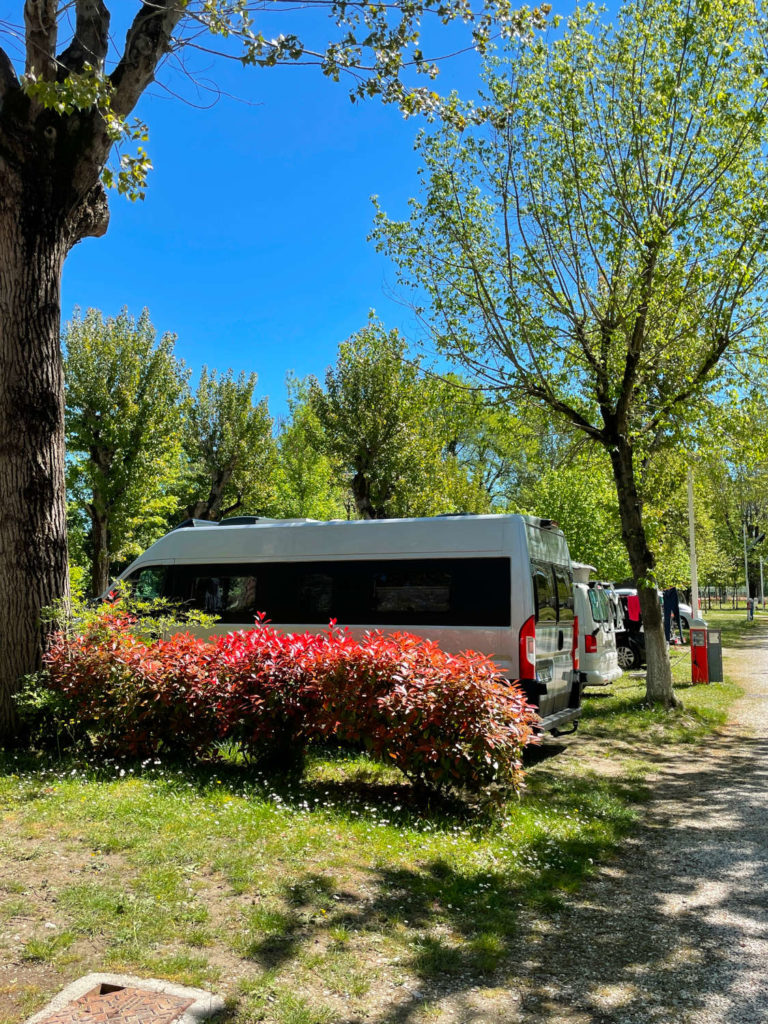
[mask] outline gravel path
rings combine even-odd
[[[768,629],[763,629],[726,655],[726,670],[745,687],[745,696],[735,705],[732,723],[699,754],[660,765],[646,822],[617,862],[605,869],[559,916],[548,933],[533,939],[527,948],[521,988],[513,1003],[499,1008],[496,1020],[549,1024],[754,1024],[768,1021]]]

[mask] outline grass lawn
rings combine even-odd
[[[345,1021],[415,1022],[501,1019],[493,1010],[521,957],[521,929],[549,927],[564,893],[573,892],[631,829],[647,793],[644,776],[652,766],[650,751],[700,739],[722,722],[738,689],[728,684],[681,688],[686,708],[668,715],[643,709],[643,680],[635,674],[588,700],[580,733],[563,743],[550,740],[530,758],[527,792],[493,814],[456,805],[424,806],[396,772],[356,755],[316,752],[301,783],[283,785],[230,762],[192,767],[160,763],[95,765],[38,761],[8,754],[0,758],[0,1024],[20,1021],[76,976],[95,970],[123,970],[208,987],[229,997],[234,1024],[314,1024]],[[681,653],[677,678],[686,677]]]

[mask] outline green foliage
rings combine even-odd
[[[204,367],[195,394],[187,404],[184,426],[184,447],[188,461],[187,514],[196,518],[216,520],[241,509],[255,514],[267,509],[274,500],[274,480],[276,448],[272,435],[272,423],[266,398],[254,403],[257,374],[241,372],[236,378],[231,369],[219,374]]]
[[[461,391],[438,379],[424,375],[419,358],[409,357],[405,341],[396,331],[388,331],[371,315],[368,325],[340,346],[336,364],[326,372],[323,388],[314,380],[308,384],[308,407],[316,427],[315,446],[331,460],[352,495],[357,513],[364,518],[431,515],[447,512],[487,511],[491,504],[480,475],[474,473],[472,465],[457,458],[458,439],[464,429],[455,410],[461,407]]]
[[[39,672],[24,677],[17,693],[13,695],[21,730],[35,749],[55,751],[60,757],[62,752],[82,745],[87,739],[86,731],[74,712],[70,701],[59,692],[52,689],[46,672]]]
[[[330,457],[322,451],[321,429],[314,410],[308,401],[309,384],[289,376],[286,381],[288,393],[289,419],[281,424],[277,440],[278,454],[275,482],[276,496],[273,508],[276,516],[287,518],[311,518],[322,520],[347,517],[351,499],[347,490],[340,480]]]
[[[594,6],[574,13],[563,36],[520,46],[487,63],[485,102],[480,106],[455,102],[439,129],[421,137],[424,196],[412,202],[408,221],[391,221],[379,209],[374,237],[399,265],[403,283],[422,289],[444,347],[504,391],[525,393],[565,415],[591,436],[599,437],[616,416],[631,442],[653,447],[682,431],[681,412],[712,380],[722,352],[755,342],[765,270],[766,167],[762,149],[766,98],[762,89],[760,40],[754,15],[724,2],[684,5],[655,0],[623,6],[615,28],[603,28]]]
[[[130,560],[162,533],[177,501],[174,495],[181,469],[179,400],[185,385],[185,370],[174,354],[174,337],[168,333],[158,340],[146,309],[136,321],[125,309],[116,317],[105,319],[100,312],[91,308],[83,318],[77,309],[64,331],[66,391],[66,429],[68,452],[68,486],[74,507],[72,518],[83,549],[91,564],[90,591],[98,594],[106,587],[112,565]]]
[[[621,538],[621,529],[615,490],[608,461],[598,450],[576,450],[570,448],[555,465],[542,465],[540,475],[518,491],[514,510],[555,519],[566,535],[572,559],[596,567],[596,579],[623,580],[632,574]]]
[[[702,573],[703,581],[717,585],[744,585],[744,530],[746,526],[751,594],[759,590],[759,559],[768,557],[768,544],[759,537],[768,533],[768,454],[765,444],[768,433],[768,404],[758,385],[733,396],[731,401],[711,409],[708,421],[708,443],[702,446],[695,469],[697,488],[711,520],[710,534],[718,555],[712,573],[705,564]],[[762,370],[759,364],[752,364],[750,379],[760,382]],[[697,508],[697,519],[703,515]]]

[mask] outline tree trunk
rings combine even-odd
[[[208,499],[200,499],[188,507],[187,514],[189,518],[217,521],[221,518],[221,506],[223,501],[224,491],[232,476],[232,469],[228,468],[217,471],[211,478]],[[238,501],[229,511],[236,509],[240,503]]]
[[[351,489],[358,514],[364,519],[368,520],[389,518],[383,506],[376,506],[373,501],[370,482],[364,471],[360,470],[354,476],[351,483]]]
[[[106,591],[110,581],[110,550],[108,516],[96,507],[92,507],[90,511],[91,521],[90,537],[91,547],[91,596],[97,597]],[[94,495],[94,503],[98,497]]]
[[[12,737],[17,719],[11,695],[18,689],[20,677],[40,667],[42,650],[41,608],[68,596],[64,420],[64,386],[60,341],[60,277],[67,246],[56,231],[45,231],[21,196],[8,187],[0,198],[0,446],[0,716],[0,737]]]
[[[663,617],[653,574],[655,558],[648,545],[642,518],[642,503],[637,490],[631,446],[624,437],[614,438],[609,450],[617,491],[623,538],[637,585],[646,644],[647,675],[646,692],[648,701],[670,707],[678,706],[679,702],[673,691],[671,669],[663,624]]]

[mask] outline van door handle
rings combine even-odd
[[[558,650],[562,650],[564,645],[564,634],[561,628],[558,633]]]

